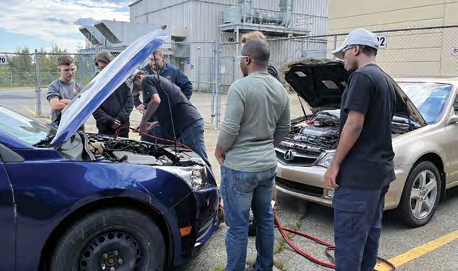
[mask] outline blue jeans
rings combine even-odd
[[[274,235],[274,216],[271,204],[276,173],[277,171],[276,167],[260,172],[245,172],[232,170],[224,166],[221,166],[221,172],[222,178],[220,187],[223,200],[226,223],[228,226],[225,242],[226,240],[227,263],[225,271],[244,271],[246,267],[247,246],[248,240],[249,218],[250,207],[252,208],[256,223],[257,230],[256,241],[257,256],[255,266],[257,271],[269,271],[273,270]]]
[[[183,131],[177,141],[189,147],[201,157],[207,164],[211,169],[211,165],[209,161],[204,140],[204,121],[205,120],[201,119],[196,121]]]
[[[372,271],[376,264],[378,252],[379,242],[382,226],[382,218],[386,192],[388,191],[389,185],[383,188],[377,189],[360,189],[341,187],[335,190],[333,200],[334,214],[335,256],[336,271]]]

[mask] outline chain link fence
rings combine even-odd
[[[218,130],[221,120],[222,112],[224,112],[226,94],[231,84],[242,76],[239,66],[241,51],[239,42],[174,42],[164,44],[163,49],[165,61],[177,67],[187,75],[193,85],[194,91],[191,101],[199,110],[207,123],[213,124]],[[390,29],[382,31],[375,31],[379,38],[380,48],[377,58],[378,64],[393,76],[412,76],[425,75],[434,76],[441,75],[458,74],[458,26],[437,27],[406,29]],[[0,53],[0,87],[25,87],[33,89],[37,92],[36,99],[36,112],[38,116],[47,115],[49,106],[44,99],[47,87],[51,82],[59,77],[57,69],[57,58],[64,53],[45,53],[36,51],[29,53]],[[277,38],[268,38],[271,51],[271,64],[278,68],[290,61],[301,58],[322,58],[335,59],[331,52],[342,43],[348,33],[314,36]],[[92,79],[97,71],[93,61],[95,54],[101,50],[97,48],[92,52],[70,54],[75,60],[77,66],[76,79],[85,86]],[[140,66],[140,68],[148,64],[147,58]],[[114,56],[118,55],[119,51],[110,50]]]

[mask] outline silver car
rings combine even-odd
[[[396,179],[391,185],[386,197],[385,210],[395,209],[408,226],[417,227],[427,224],[434,214],[437,206],[444,197],[447,189],[458,185],[458,101],[456,93],[458,77],[434,77],[430,78],[399,78],[391,79],[397,93],[397,104],[392,130]],[[312,112],[307,112],[304,108],[304,116],[292,120],[292,131],[276,149],[278,164],[278,172],[276,184],[277,189],[289,195],[328,206],[332,204],[333,191],[325,185],[324,174],[331,161],[338,142],[340,110],[340,99],[348,79],[348,73],[340,61],[321,59],[300,59],[282,66],[278,71],[289,85],[309,106]]]

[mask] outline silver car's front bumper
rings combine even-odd
[[[295,197],[327,206],[332,206],[332,202],[333,190],[327,188],[323,178],[327,168],[316,166],[290,166],[279,163],[277,164],[278,171],[276,179],[276,189],[282,192]],[[385,210],[396,208],[399,203],[404,185],[412,165],[403,165],[395,168],[396,180],[390,184],[390,188],[385,198]]]

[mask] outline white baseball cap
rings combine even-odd
[[[361,28],[352,31],[348,35],[343,42],[340,47],[339,47],[331,53],[336,57],[340,59],[342,59],[342,52],[344,48],[350,45],[359,45],[371,47],[377,50],[379,49],[379,43],[375,34],[367,30]]]

